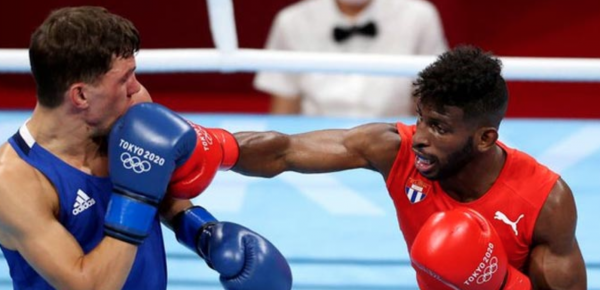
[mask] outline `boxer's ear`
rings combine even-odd
[[[488,150],[493,149],[499,136],[497,129],[493,127],[483,127],[478,129],[475,135],[475,140],[476,144],[475,144],[478,151],[483,152]]]
[[[85,84],[81,82],[79,82],[71,85],[68,90],[67,95],[68,100],[73,106],[77,108],[84,109],[88,107],[89,105],[89,99],[86,97],[85,92]]]

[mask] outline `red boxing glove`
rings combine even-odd
[[[226,171],[233,167],[236,163],[238,159],[239,155],[239,147],[237,141],[233,135],[229,132],[223,129],[217,128],[205,128],[210,133],[216,138],[216,142],[220,145],[223,153],[223,157],[219,166],[219,170]],[[193,126],[199,126],[194,124]]]
[[[195,131],[197,136],[197,143],[194,151],[187,161],[176,169],[172,175],[168,190],[169,195],[175,198],[186,199],[194,198],[204,191],[212,181],[218,170],[227,170],[234,166],[237,161],[239,154],[239,148],[234,136],[230,133],[222,129],[208,129],[188,121]]]
[[[480,214],[472,209],[461,207],[449,211],[433,214],[421,228],[414,241],[411,250],[411,261],[417,272],[417,278],[420,289],[454,289],[469,290],[473,289],[486,290],[528,290],[532,289],[530,281],[527,277],[509,264],[507,255],[498,234],[488,221]]]

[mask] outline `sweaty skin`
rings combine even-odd
[[[477,129],[463,119],[462,109],[455,107],[446,107],[443,113],[429,107],[419,106],[417,127],[413,140],[401,140],[395,124],[387,123],[372,123],[349,129],[322,130],[292,135],[275,132],[242,132],[235,134],[240,146],[240,157],[233,170],[239,173],[251,176],[272,177],[286,171],[305,173],[319,173],[361,168],[379,172],[386,181],[402,142],[411,142],[414,151],[428,160],[430,164],[417,169],[424,169],[423,176],[439,181],[444,191],[460,203],[478,200],[492,186],[505,162],[505,152],[495,143],[498,137],[496,129],[489,127]],[[560,178],[551,190],[535,225],[529,260],[526,271],[535,289],[586,289],[587,285],[584,261],[575,236],[577,215],[573,195],[567,184]],[[468,141],[473,152],[464,149]]]
[[[58,220],[59,202],[57,193],[50,181],[40,172],[21,159],[10,145],[6,143],[0,147],[0,179],[6,182],[0,182],[0,230],[0,243],[8,249],[18,251],[36,271],[42,275],[50,284],[59,289],[117,289],[122,287],[129,273],[137,251],[137,247],[110,237],[105,237],[99,245],[86,255],[78,243]],[[103,148],[103,142],[94,139],[84,140],[75,138],[82,130],[93,131],[76,122],[64,122],[54,121],[54,115],[66,119],[67,114],[49,114],[42,109],[36,108],[43,113],[34,114],[27,126],[37,142],[74,167],[89,174],[102,177],[108,176],[107,157]],[[126,93],[121,97],[125,107],[141,102],[151,101],[150,95],[131,73]],[[180,211],[191,206],[191,202],[186,200],[174,200],[167,198],[161,207],[161,215],[166,223]],[[114,67],[115,75],[109,72],[106,82],[119,79],[134,67],[134,62],[118,61]],[[122,101],[112,99],[113,103]],[[61,137],[66,134],[72,138]]]

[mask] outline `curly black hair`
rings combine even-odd
[[[414,83],[413,96],[418,99],[421,105],[430,106],[440,112],[445,112],[445,106],[454,106],[462,109],[466,120],[477,122],[481,125],[498,127],[506,111],[508,100],[508,92],[506,84],[501,74],[502,66],[501,61],[490,53],[483,51],[479,48],[472,46],[459,46],[452,50],[444,53],[434,62],[420,73]]]

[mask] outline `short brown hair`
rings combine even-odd
[[[47,18],[35,31],[32,35],[29,49],[30,65],[36,84],[38,101],[41,105],[51,108],[59,106],[63,100],[62,96],[69,86],[76,82],[83,82],[92,83],[111,69],[112,62],[114,57],[128,58],[136,53],[139,49],[140,43],[139,32],[129,20],[109,12],[105,8],[84,6],[63,8],[53,11]]]

